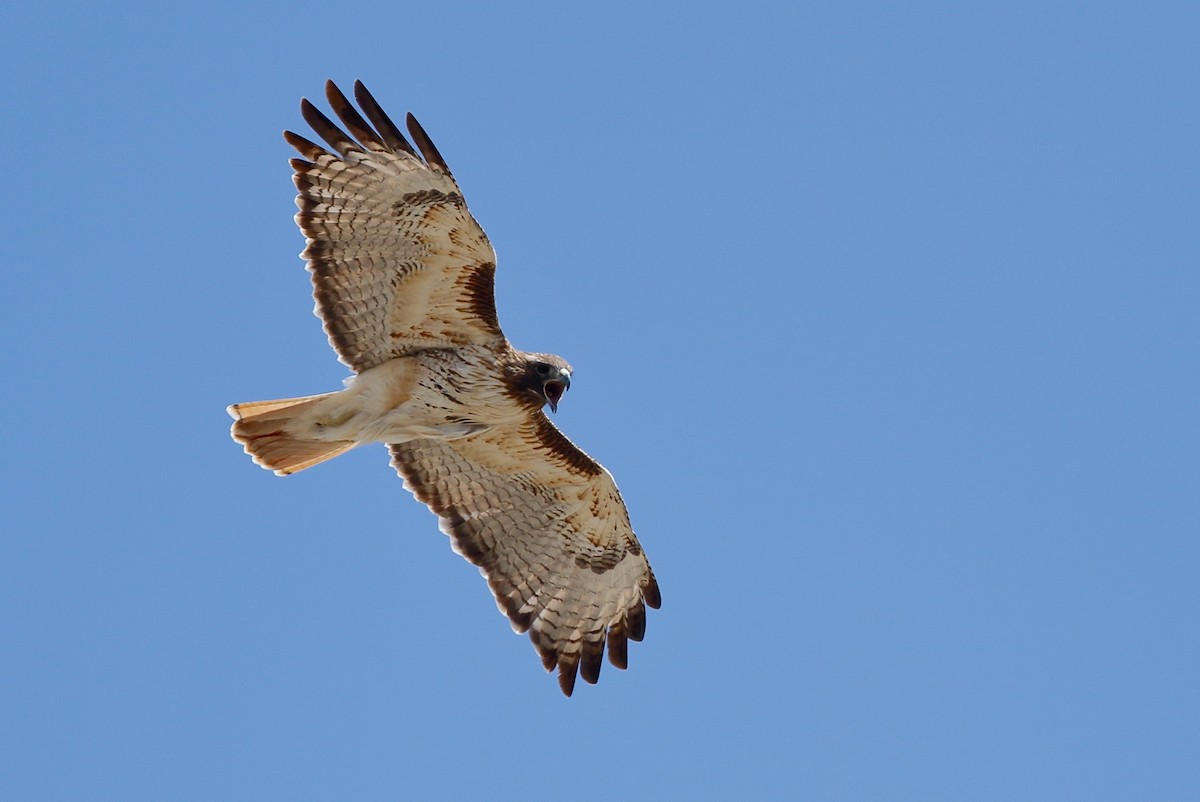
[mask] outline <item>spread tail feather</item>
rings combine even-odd
[[[309,410],[312,406],[336,393],[229,405],[227,412],[236,420],[231,428],[231,435],[259,465],[280,475],[289,475],[325,461],[349,450],[358,444],[354,441],[310,439],[297,436],[291,429],[308,427],[290,426],[299,415]]]

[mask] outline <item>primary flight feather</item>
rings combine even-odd
[[[499,327],[493,293],[496,258],[490,242],[471,214],[443,157],[411,114],[406,123],[415,148],[359,81],[353,89],[361,114],[331,80],[325,92],[341,128],[305,99],[301,104],[302,115],[327,148],[289,131],[283,136],[304,157],[292,159],[299,211],[295,218],[308,243],[302,255],[312,276],[317,313],[337,354],[356,374],[345,389],[323,395],[231,405],[232,434],[258,464],[281,475],[295,473],[367,442],[385,442],[405,486],[438,516],[456,551],[479,568],[515,631],[528,632],[547,670],[557,669],[561,689],[569,697],[578,675],[595,684],[606,647],[611,664],[626,668],[628,641],[644,637],[646,607],[659,608],[661,595],[612,476],[557,429],[542,410],[548,404],[554,411],[571,383],[571,366],[559,356],[515,350]]]

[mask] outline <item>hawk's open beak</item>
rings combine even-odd
[[[557,404],[561,399],[570,384],[565,381],[555,379],[545,382],[543,386],[544,394],[553,413],[557,411]]]

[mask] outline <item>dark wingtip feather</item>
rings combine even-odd
[[[644,638],[646,627],[646,614],[645,607],[641,602],[627,611],[625,615],[627,636],[631,640],[640,642]]]
[[[530,636],[533,641],[542,663],[546,671],[552,671],[557,664],[558,658],[557,652],[551,647],[543,647],[538,640],[539,632],[535,629],[530,629]]]
[[[655,577],[651,572],[645,585],[642,590],[646,605],[653,609],[659,609],[661,606],[661,594]]]
[[[624,622],[610,628],[607,637],[607,642],[609,662],[615,667],[622,670],[627,669],[628,665],[628,640],[625,633]]]
[[[311,162],[323,155],[330,155],[325,149],[304,137],[297,134],[289,130],[284,130],[283,135],[285,141],[299,152],[303,156]]]
[[[312,103],[305,98],[301,102],[301,112],[304,119],[320,137],[332,148],[341,155],[345,155],[350,152],[362,152],[362,148],[355,142]]]
[[[601,637],[593,641],[587,640],[583,642],[579,671],[582,678],[589,684],[597,684],[603,661],[604,641]]]
[[[372,128],[340,89],[333,81],[329,80],[326,84],[326,98],[334,112],[342,123],[356,140],[368,149],[379,152],[389,152],[389,148]]]
[[[407,127],[409,132],[428,165],[435,166],[445,173],[449,175],[450,171],[445,161],[426,132],[413,115],[408,113],[406,119]]]
[[[417,157],[416,152],[406,139],[400,129],[390,118],[361,81],[355,81],[354,88],[354,95],[356,100],[383,140],[394,152],[404,152]]]
[[[564,658],[558,662],[558,674],[559,686],[565,696],[569,697],[572,695],[576,680],[577,663]]]
[[[510,621],[518,633],[523,633],[528,631],[534,620],[534,616],[532,612],[521,612],[518,606],[514,604],[508,607],[507,613]]]

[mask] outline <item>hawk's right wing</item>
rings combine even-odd
[[[528,632],[547,670],[558,669],[560,688],[570,696],[578,672],[589,684],[597,682],[606,644],[612,665],[626,668],[628,640],[641,641],[645,631],[646,607],[659,608],[661,601],[657,582],[630,524],[626,507],[609,472],[568,440],[539,410],[524,422],[453,440],[419,440],[390,445],[394,465],[416,497],[437,514],[456,551],[481,569],[499,605],[517,632]]]

